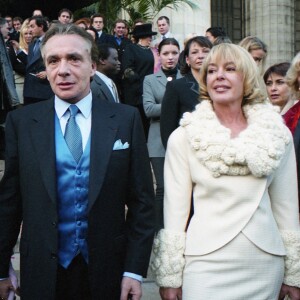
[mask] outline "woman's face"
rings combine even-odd
[[[257,65],[258,67],[262,62],[262,61],[266,55],[266,53],[261,49],[257,49],[255,50],[251,50],[250,53],[252,57]]]
[[[30,32],[28,28],[24,33],[24,39],[27,44],[31,43],[33,37],[31,32]]]
[[[143,37],[139,39],[139,43],[143,46],[147,47],[151,47],[150,46],[152,40],[152,37],[150,36],[146,37]]]
[[[210,97],[214,104],[223,105],[228,105],[237,102],[242,103],[244,91],[243,82],[243,74],[237,71],[235,63],[232,61],[228,61],[220,60],[216,61],[213,60],[208,66],[206,79],[207,83],[207,90]]]
[[[269,77],[267,78],[266,85],[268,96],[273,105],[279,105],[282,109],[287,102],[289,98],[289,88],[287,84],[285,82],[284,77],[280,75],[275,73],[271,73]]]
[[[198,44],[199,43],[193,42],[190,46],[189,53],[186,59],[187,64],[190,65],[191,69],[196,71],[200,71],[202,65],[204,60],[210,51],[210,48],[203,47]]]
[[[159,55],[160,57],[160,61],[163,69],[171,69],[175,68],[178,62],[179,56],[179,50],[177,46],[173,45],[165,45],[163,46],[162,47]]]

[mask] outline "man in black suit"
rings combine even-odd
[[[152,178],[142,127],[138,112],[129,106],[101,101],[93,96],[90,91],[90,79],[96,71],[97,49],[88,33],[75,25],[59,25],[51,28],[45,37],[41,48],[48,78],[56,96],[46,101],[25,107],[8,114],[6,130],[6,154],[5,171],[0,187],[0,279],[0,297],[7,299],[11,284],[8,274],[10,257],[22,223],[22,232],[20,248],[21,262],[21,292],[22,300],[72,300],[76,299],[93,300],[123,300],[132,299],[137,300],[141,298],[141,278],[146,275],[152,245],[154,221],[153,202],[154,198]],[[128,209],[125,217],[125,204]]]
[[[97,64],[97,69],[96,73],[93,78],[91,85],[91,89],[94,95],[105,99],[110,102],[115,102],[119,103],[119,98],[117,90],[115,84],[112,79],[115,75],[119,73],[121,64],[118,59],[118,55],[117,51],[114,47],[107,44],[103,44],[98,46],[99,54],[99,58]]]
[[[105,18],[104,15],[97,13],[98,14],[94,14],[91,19],[91,24],[93,28],[97,31],[98,35],[97,39],[96,40],[97,44],[100,45],[104,43],[109,44],[107,43],[112,43],[112,36],[108,34],[103,31]]]
[[[47,79],[44,63],[41,54],[40,49],[40,45],[48,28],[46,20],[40,16],[30,17],[29,23],[29,27],[32,34],[35,39],[29,46],[28,57],[22,51],[18,57],[18,58],[26,64],[26,71],[25,78],[23,96],[24,94],[24,103],[25,105],[34,103],[46,100],[50,98],[53,94],[48,80]]]

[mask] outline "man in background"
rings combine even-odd
[[[69,24],[71,22],[72,18],[72,12],[68,9],[66,8],[64,8],[60,10],[58,14],[58,21],[62,24]]]

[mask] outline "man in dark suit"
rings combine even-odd
[[[105,18],[104,15],[97,13],[98,14],[94,14],[91,18],[91,24],[93,28],[97,31],[98,36],[96,40],[97,44],[100,45],[104,43],[111,43],[113,38],[112,35],[108,34],[103,31]]]
[[[22,232],[20,248],[21,262],[21,292],[22,300],[63,300],[86,299],[98,300],[141,299],[141,278],[146,275],[152,245],[154,221],[153,202],[154,197],[151,171],[141,123],[137,110],[125,105],[110,103],[93,98],[90,89],[90,78],[94,75],[96,68],[97,52],[91,36],[84,30],[74,25],[58,25],[50,29],[43,40],[42,51],[48,77],[55,95],[52,99],[22,108],[9,114],[6,129],[6,158],[5,173],[0,185],[0,279],[0,297],[6,299],[11,286],[8,276],[10,257],[22,223]],[[128,209],[125,217],[125,204]]]
[[[41,54],[40,49],[40,45],[48,28],[46,20],[43,17],[37,16],[30,18],[29,24],[30,30],[32,34],[35,39],[35,41],[29,45],[28,56],[24,55],[19,57],[26,65],[26,71],[25,78],[23,96],[24,94],[24,103],[25,105],[34,103],[46,100],[50,98],[53,94],[48,80],[46,75],[44,63]],[[22,55],[22,52],[19,54]]]
[[[103,44],[98,47],[99,53],[99,57],[97,63],[97,69],[96,73],[93,78],[91,85],[91,89],[94,95],[98,97],[103,98],[110,102],[115,102],[119,103],[119,98],[117,90],[115,84],[111,78],[120,72],[120,62],[118,59],[118,55],[117,51],[114,47],[107,44]]]

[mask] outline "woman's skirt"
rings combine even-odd
[[[255,245],[241,232],[239,235],[226,245],[219,249],[206,255],[198,256],[186,256],[186,264],[183,277],[183,300],[248,300],[278,300],[280,289],[283,281],[284,271],[284,257],[273,255],[263,251]]]

